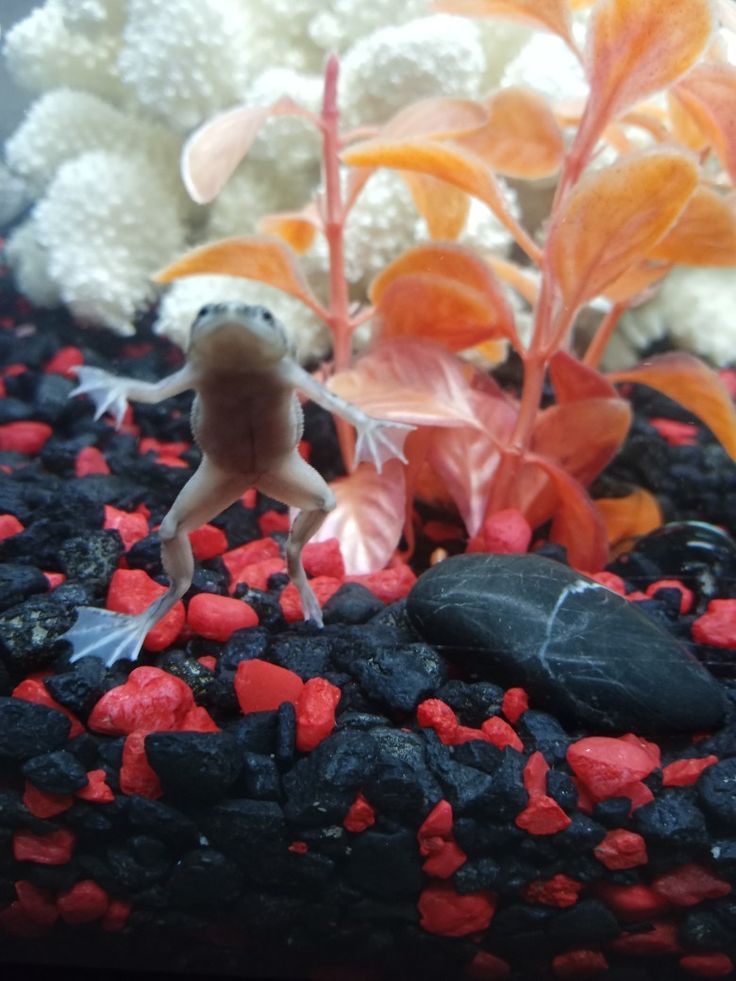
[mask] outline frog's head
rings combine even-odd
[[[232,369],[276,363],[289,353],[289,343],[284,326],[266,307],[239,303],[222,303],[202,306],[193,323],[189,347],[190,360],[204,360],[209,367],[219,366]]]

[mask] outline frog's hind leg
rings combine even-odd
[[[233,475],[214,466],[205,457],[196,472],[181,491],[160,527],[162,565],[171,582],[167,591],[140,614],[126,615],[102,609],[85,607],[79,609],[76,623],[61,637],[71,643],[73,650],[71,661],[88,656],[97,657],[109,666],[122,659],[136,660],[148,631],[160,621],[186,592],[191,584],[194,568],[194,560],[188,533],[213,518],[235,501],[253,481],[246,475]]]
[[[260,478],[256,483],[256,487],[265,494],[290,506],[301,509],[292,526],[286,546],[287,572],[300,594],[305,620],[313,620],[320,628],[323,624],[320,606],[307,580],[302,561],[302,551],[304,546],[317,531],[329,513],[335,506],[335,496],[320,474],[309,465],[295,450],[282,465]]]

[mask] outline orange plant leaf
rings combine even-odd
[[[591,91],[586,113],[588,136],[599,133],[616,116],[635,103],[670,85],[692,67],[709,43],[714,29],[713,9],[710,0],[599,0],[592,12],[587,42],[586,63]]]
[[[533,27],[545,29],[562,37],[568,44],[572,45],[570,13],[567,0],[440,0],[433,5],[435,10],[456,14],[476,17],[495,16],[522,22]]]
[[[347,400],[353,402],[369,414],[417,425],[448,426],[473,425],[479,427],[471,397],[472,393],[461,362],[439,345],[422,340],[405,338],[379,342],[370,352],[358,359],[352,369],[335,374],[328,383],[330,389]]]
[[[736,182],[736,113],[733,108],[736,103],[736,66],[724,63],[701,63],[672,89],[672,98],[679,102],[690,115],[694,123],[707,139],[733,182]]]
[[[600,570],[606,563],[608,556],[608,547],[606,530],[602,517],[582,485],[563,469],[551,461],[535,454],[526,461],[523,470],[531,469],[541,473],[548,478],[556,498],[549,537],[551,541],[561,544],[566,548],[569,562],[575,568],[592,572]]]
[[[383,337],[412,336],[428,337],[441,342],[451,350],[458,351],[487,339],[504,336],[517,346],[513,314],[489,265],[469,249],[452,243],[427,243],[408,250],[391,263],[371,284],[369,295],[376,307]]]
[[[560,169],[564,152],[564,141],[562,131],[547,101],[538,93],[522,87],[509,87],[500,90],[486,102],[490,118],[484,126],[460,138],[457,142],[482,158],[496,171],[514,178],[535,179],[552,175]]]
[[[557,403],[562,404],[593,398],[616,399],[618,395],[612,383],[603,375],[595,369],[585,364],[564,350],[560,350],[551,357],[549,368],[550,379],[554,389]]]
[[[537,302],[539,290],[538,278],[529,271],[528,267],[523,267],[510,260],[494,255],[487,255],[487,261],[500,280],[513,287],[519,295],[525,299],[532,308]]]
[[[200,126],[188,139],[183,148],[181,158],[181,176],[188,193],[196,203],[205,204],[210,202],[217,196],[248,152],[265,120],[271,115],[304,115],[311,119],[311,114],[287,98],[283,98],[269,106],[239,106],[222,112]]]
[[[385,137],[398,138],[421,137],[437,139],[453,138],[484,125],[488,118],[486,110],[482,104],[467,99],[438,97],[424,99],[411,103],[399,111],[381,127],[381,134]]]
[[[608,540],[612,545],[627,539],[645,535],[662,525],[663,517],[658,501],[650,492],[644,489],[639,489],[627,496],[616,498],[596,498],[595,504],[605,524]]]
[[[585,174],[564,200],[553,221],[548,238],[547,249],[564,300],[568,307],[575,309],[599,294],[658,242],[674,223],[697,185],[698,177],[696,166],[687,154],[674,150],[658,149],[641,153],[619,161],[608,167]]]
[[[402,175],[410,190],[417,210],[426,221],[430,237],[434,239],[455,240],[462,231],[466,223],[470,202],[466,193],[428,175],[407,172]]]
[[[649,253],[651,258],[669,262],[697,266],[736,266],[736,212],[732,203],[720,194],[706,187],[699,187],[692,196],[677,221],[667,234]]]
[[[674,88],[667,92],[668,111],[671,130],[674,137],[680,145],[698,153],[709,146],[710,140],[696,121],[692,112],[687,109],[683,103],[677,96]]]
[[[321,306],[312,293],[296,262],[296,255],[288,245],[278,239],[265,236],[227,238],[190,251],[168,266],[156,273],[153,278],[157,283],[167,283],[183,277],[206,274],[226,275],[256,280],[296,297],[318,313],[322,313]]]
[[[672,267],[670,263],[656,263],[649,260],[642,260],[629,267],[624,273],[617,277],[605,287],[605,296],[615,303],[623,303],[634,305],[644,299],[648,298],[653,289]]]
[[[318,231],[321,227],[321,223],[315,209],[310,207],[297,212],[283,212],[265,215],[258,222],[258,228],[261,233],[283,239],[297,254],[303,254],[311,247]]]
[[[484,428],[479,430],[468,426],[451,430],[437,430],[429,446],[428,461],[449,492],[459,511],[469,535],[473,536],[478,532],[484,520],[491,484],[501,458],[496,442],[507,443],[511,436],[517,416],[517,407],[505,399],[496,398],[485,392],[476,391],[471,394],[476,416]]]
[[[384,465],[380,476],[372,465],[361,464],[353,473],[330,483],[338,502],[312,540],[321,542],[336,537],[340,544],[347,574],[354,575],[373,572],[383,569],[391,558],[399,542],[404,522],[405,506],[404,467],[398,460],[389,460]]]
[[[624,441],[631,422],[631,408],[627,401],[617,396],[610,398],[595,397],[551,406],[539,413],[533,430],[532,449],[559,466],[585,486],[591,483],[612,459]]]
[[[427,140],[388,140],[380,138],[356,144],[342,153],[343,161],[350,166],[371,167],[386,167],[427,174],[455,186],[485,203],[535,262],[539,262],[541,255],[539,248],[520,227],[507,208],[499,185],[492,171],[483,160],[458,145]]]
[[[651,359],[631,369],[612,373],[608,377],[615,382],[629,381],[648,385],[677,402],[704,423],[712,432],[732,458],[736,459],[736,411],[727,389],[716,373],[695,357],[683,352],[672,352]]]

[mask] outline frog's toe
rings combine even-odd
[[[300,596],[304,613],[304,621],[313,621],[318,627],[323,628],[323,620],[322,611],[318,601],[311,587],[307,585],[304,589],[300,590]]]
[[[108,667],[123,659],[136,661],[146,634],[151,625],[150,618],[144,614],[128,615],[97,608],[82,607],[77,610],[77,619],[75,624],[60,637],[69,642],[74,650],[69,660],[73,661],[89,656],[98,658]]]

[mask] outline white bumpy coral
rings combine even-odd
[[[203,276],[186,277],[174,282],[161,301],[154,327],[155,332],[166,337],[183,348],[187,348],[192,324],[200,308],[210,303],[235,302],[267,306],[285,326],[297,358],[302,361],[324,357],[329,349],[329,333],[325,324],[310,310],[297,300],[278,290],[253,281],[225,276]]]
[[[4,252],[4,257],[13,272],[18,287],[31,302],[42,307],[54,307],[62,301],[58,286],[49,274],[47,250],[40,244],[35,220],[32,216],[15,228],[6,241]]]
[[[30,198],[30,190],[25,180],[10,170],[0,161],[0,227],[9,223],[24,209]]]
[[[125,91],[118,74],[117,61],[120,45],[119,33],[100,31],[93,38],[83,32],[70,29],[65,17],[65,5],[59,0],[46,0],[45,4],[33,10],[29,16],[15,25],[6,36],[4,50],[7,67],[14,80],[22,87],[38,92],[61,86],[92,90],[102,97],[118,101],[125,100]]]
[[[205,3],[188,0],[169,0],[165,3],[153,3],[149,0],[129,0],[129,14],[123,35],[123,45],[119,59],[119,69],[122,79],[142,105],[182,132],[194,127],[210,116],[241,99],[245,93],[252,73],[249,67],[249,49],[258,44],[257,33],[251,29],[245,5],[238,0],[209,0]]]
[[[39,244],[47,251],[49,276],[57,284],[62,299],[80,319],[104,324],[120,334],[133,334],[133,320],[155,297],[156,289],[149,276],[185,247],[185,233],[175,192],[146,160],[123,152],[91,151],[63,164],[34,213]]]
[[[385,27],[356,42],[345,55],[342,68],[342,105],[347,125],[384,122],[401,108],[414,100],[439,95],[475,98],[481,95],[481,80],[487,67],[478,29],[473,21],[446,15],[434,15],[412,21],[399,27]]]
[[[628,367],[637,361],[642,350],[654,342],[668,336],[676,347],[693,352],[718,366],[733,364],[736,347],[736,324],[733,307],[734,285],[734,272],[732,268],[679,266],[673,269],[664,280],[657,294],[648,302],[628,311],[624,316],[606,351],[605,363],[610,369]]]

